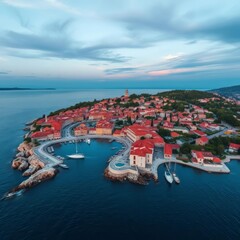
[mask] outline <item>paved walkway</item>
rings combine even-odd
[[[53,167],[58,165],[62,163],[62,160],[58,159],[57,157],[53,156],[46,151],[47,148],[52,145],[59,143],[65,143],[65,142],[88,139],[106,139],[113,140],[119,142],[125,146],[123,147],[125,147],[121,153],[117,156],[123,158],[121,159],[125,159],[128,157],[131,145],[129,141],[125,138],[115,137],[111,135],[83,135],[85,136],[73,137],[75,136],[70,136],[62,138],[61,139],[44,142],[39,146],[35,148],[34,147],[34,152],[40,159],[41,160],[49,166]]]
[[[166,160],[161,158],[157,158],[155,159],[154,160],[151,169],[152,172],[155,178],[158,179],[158,173],[157,171],[158,167],[162,164],[171,162],[172,163],[176,163],[180,164],[194,168],[208,172],[219,173],[230,173],[230,171],[228,167],[223,163],[221,166],[217,166],[217,165],[210,167],[212,166],[206,166],[197,164],[190,162],[184,162],[180,160],[175,159],[177,158],[173,158],[170,160]]]

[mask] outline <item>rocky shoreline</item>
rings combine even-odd
[[[148,173],[141,173],[137,176],[132,174],[125,174],[121,176],[121,175],[118,176],[111,173],[107,167],[104,172],[104,177],[109,180],[115,182],[119,181],[120,182],[128,181],[129,182],[136,184],[143,185],[147,185],[152,178],[155,182],[157,182],[152,174]]]
[[[35,154],[34,156],[33,148],[35,145],[31,143],[23,142],[17,148],[18,152],[13,160],[11,165],[13,169],[23,172],[22,175],[24,177],[28,177],[26,180],[22,181],[19,185],[15,187],[7,193],[5,195],[3,198],[6,198],[11,197],[18,193],[19,191],[28,189],[42,182],[50,179],[54,177],[55,177],[58,172],[58,170],[54,168],[46,166]]]

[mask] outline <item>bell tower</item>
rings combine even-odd
[[[129,96],[128,90],[125,90],[125,97],[128,98]]]

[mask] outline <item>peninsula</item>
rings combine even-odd
[[[54,88],[24,88],[15,87],[11,88],[0,88],[0,91],[17,91],[20,90],[18,91],[25,90],[57,90]]]
[[[33,186],[56,175],[58,167],[66,167],[63,157],[53,155],[54,144],[73,142],[89,139],[105,138],[111,141],[119,141],[124,147],[118,154],[106,160],[108,165],[104,172],[106,177],[111,180],[128,181],[145,185],[150,178],[158,181],[158,166],[165,163],[166,169],[165,174],[166,180],[171,183],[175,180],[178,184],[180,181],[175,172],[171,170],[170,163],[181,164],[207,172],[220,173],[230,173],[230,169],[224,164],[231,159],[240,159],[240,136],[239,132],[240,120],[240,103],[236,100],[211,93],[199,91],[172,91],[160,93],[154,95],[148,94],[129,94],[127,89],[122,97],[110,98],[88,102],[80,102],[73,106],[55,111],[41,117],[31,122],[23,142],[19,145],[16,157],[12,162],[12,167],[23,172],[23,176],[30,177],[7,193],[5,197],[10,197],[17,193]]]

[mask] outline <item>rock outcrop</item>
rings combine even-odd
[[[27,169],[29,165],[27,161],[22,161],[21,165],[18,167],[19,172],[20,171],[23,171]]]
[[[40,170],[36,172],[32,175],[26,180],[24,181],[18,186],[11,191],[9,192],[12,193],[19,191],[23,189],[27,189],[32,187],[44,181],[48,180],[52,178],[56,175],[58,171],[55,169],[50,167],[46,168]]]
[[[35,173],[35,172],[39,170],[39,168],[34,166],[31,166],[21,175],[25,177],[30,176]]]
[[[26,162],[28,166],[28,159],[23,157],[18,157],[12,161],[12,168],[21,170],[19,168],[21,165],[21,168],[25,168],[23,167],[26,166]]]
[[[32,145],[33,144],[24,142],[19,145],[18,150],[19,151],[21,151],[16,154],[16,160],[15,158],[12,162],[12,168],[16,169],[20,171],[25,171],[23,174],[23,176],[29,176],[33,174],[39,170],[40,169],[44,168],[45,164],[41,161],[39,160],[37,156],[33,154]]]

